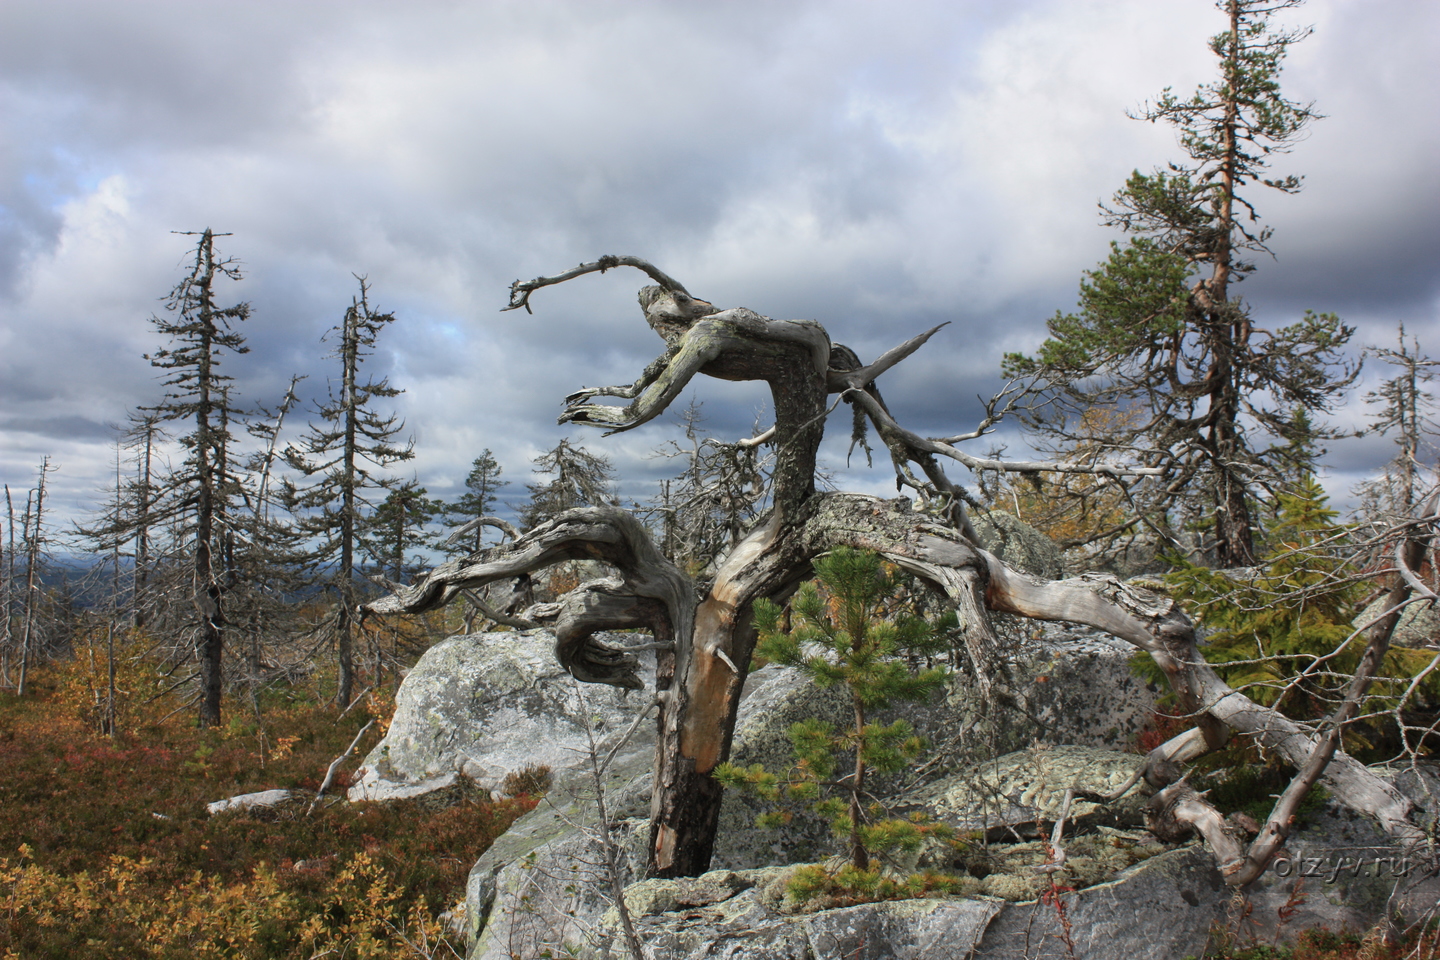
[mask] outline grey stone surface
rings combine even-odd
[[[1068,745],[1027,750],[980,762],[912,792],[905,798],[924,807],[962,831],[1029,825],[1057,817],[1066,791],[1071,787],[1108,794],[1122,787],[1143,764],[1143,756],[1082,746]],[[1143,804],[1138,783],[1117,802],[1101,808],[1097,803],[1081,799],[1073,800],[1069,818],[1084,826],[1095,825],[1097,816],[1104,817],[1098,822],[1111,827],[1139,826]]]
[[[423,795],[440,796],[470,788],[496,790],[506,774],[540,763],[551,767],[557,780],[547,801],[512,827],[477,864],[469,883],[467,923],[477,932],[497,899],[511,911],[525,876],[565,876],[577,850],[594,846],[576,836],[576,826],[593,813],[593,786],[585,769],[591,733],[606,754],[649,700],[643,693],[624,698],[611,688],[588,686],[581,692],[553,660],[551,635],[535,632],[482,634],[448,639],[429,651],[401,685],[395,716],[385,739],[366,758],[364,775],[351,791],[351,799],[400,799]],[[962,675],[928,704],[901,704],[879,718],[906,717],[935,748],[924,777],[935,779],[964,765],[1040,741],[1116,746],[1130,741],[1153,709],[1153,692],[1128,673],[1128,649],[1111,638],[1049,624],[1032,635],[1012,659],[1000,704],[981,704]],[[769,666],[748,677],[731,760],[783,772],[792,760],[788,728],[801,719],[820,716],[842,727],[850,721],[849,706],[841,690],[820,690],[796,671]],[[836,852],[828,825],[800,816],[783,831],[759,830],[752,824],[765,805],[732,793],[726,798],[714,861],[716,868],[811,862]],[[612,818],[647,817],[655,726],[645,720],[607,770],[607,800]],[[873,785],[891,795],[912,784],[900,776]],[[542,884],[530,902],[563,900],[552,886]]]
[[[985,897],[896,901],[797,914],[787,912],[776,892],[786,872],[773,868],[721,873],[739,890],[727,899],[696,904],[682,902],[680,881],[650,880],[626,890],[638,935],[656,960],[695,960],[721,956],[734,960],[964,960],[972,957],[993,960],[1027,960],[1069,956],[1058,936],[1061,926],[1054,906],[1038,902],[1012,903]],[[1202,849],[1192,847],[1166,853],[1133,867],[1114,881],[1063,896],[1078,959],[1170,960],[1203,951],[1212,922],[1222,915],[1228,892]],[[603,942],[612,943],[619,923],[612,909],[597,926]],[[581,949],[580,956],[601,957],[598,948]],[[702,884],[718,876],[713,873],[699,879]]]
[[[413,782],[405,781],[398,782],[380,777],[367,767],[361,779],[352,786],[347,795],[351,801],[389,801],[415,799],[423,797],[437,797],[455,794],[461,787],[461,776],[454,771],[432,778]]]
[[[1220,919],[1230,895],[1207,853],[1201,847],[1190,846],[1157,856],[1130,868],[1114,880],[1063,896],[1065,915],[1069,922],[1075,960],[1170,960],[1202,954],[1213,923]],[[988,926],[974,957],[978,960],[1042,960],[1068,958],[1072,955],[1062,939],[1063,927],[1055,905],[1038,901],[1008,904]]]
[[[626,696],[615,688],[592,686],[585,691],[586,703],[582,706],[574,683],[552,656],[553,636],[539,631],[488,633],[451,637],[428,650],[403,682],[398,693],[395,713],[386,736],[366,757],[361,778],[349,791],[351,800],[395,798],[449,785],[457,774],[483,790],[498,790],[507,774],[540,764],[558,771],[579,765],[587,754],[591,734],[601,741],[626,728],[648,700],[644,693]],[[622,635],[609,635],[611,642],[641,641]],[[653,728],[647,727],[637,736],[653,738]],[[653,658],[647,661],[653,677]]]
[[[997,846],[971,898],[865,905],[794,916],[782,905],[786,864],[820,860],[836,849],[823,825],[797,823],[781,833],[751,826],[760,805],[736,795],[727,796],[713,874],[699,880],[632,883],[626,896],[655,960],[709,956],[742,958],[915,957],[1039,958],[1068,956],[1055,906],[1034,899],[1046,884],[1032,869],[1044,856],[1035,842]],[[1135,802],[1095,812],[1081,802],[1066,844],[1071,861],[1061,879],[1084,887],[1064,898],[1077,958],[1199,956],[1214,925],[1230,923],[1240,940],[1286,938],[1309,926],[1365,928],[1393,909],[1415,918],[1434,910],[1440,888],[1417,869],[1399,879],[1374,861],[1399,855],[1368,822],[1332,808],[1292,836],[1287,850],[1299,867],[1265,876],[1252,888],[1250,911],[1237,918],[1209,853],[1197,843],[1166,852],[1132,825]],[[920,784],[889,783],[890,795],[963,826],[1049,818],[1065,788],[1079,781],[1095,789],[1114,788],[1141,760],[1110,748],[1128,744],[1149,712],[1153,692],[1128,674],[1129,648],[1110,638],[1060,625],[1037,629],[1013,660],[1004,703],[977,705],[961,677],[933,704],[900,708],[941,750]],[[594,837],[594,782],[577,761],[560,769],[548,800],[499,839],[470,873],[466,920],[476,944],[471,957],[562,955],[599,956],[617,948],[618,929]],[[734,760],[782,769],[789,763],[788,726],[804,716],[847,721],[847,705],[838,691],[820,691],[793,671],[770,667],[751,675],[737,728]],[[607,770],[605,794],[619,845],[622,881],[638,878],[645,856],[653,729],[645,722]],[[605,751],[645,700],[635,697],[630,714],[599,721]],[[1305,861],[1344,866],[1363,859],[1367,868],[1302,878]],[[536,634],[519,653],[548,665],[548,637]],[[512,702],[550,703],[509,681],[501,685]],[[1396,778],[1414,794],[1433,779],[1422,769]],[[536,666],[526,682],[542,686],[569,680]],[[571,703],[569,716],[596,718],[601,708]],[[542,725],[524,720],[526,737],[539,737]],[[1008,744],[1026,747],[1023,752],[994,756]],[[1118,872],[1128,858],[1144,860]],[[486,753],[467,756],[484,765]]]
[[[1440,642],[1440,613],[1433,604],[1417,603],[1405,608],[1391,640],[1392,645],[1413,648],[1426,648],[1435,649]],[[1366,624],[1383,613],[1386,608],[1386,599],[1381,597],[1370,604],[1353,622],[1356,627]]]
[[[1034,527],[1003,511],[996,510],[988,513],[977,512],[970,517],[982,547],[1009,565],[1030,574],[1052,580],[1059,579],[1065,576],[1064,554],[1055,543]]]
[[[608,937],[600,927],[601,918],[612,905],[609,882],[594,831],[594,814],[581,811],[583,818],[573,825],[562,820],[552,821],[560,827],[550,834],[532,829],[524,840],[513,837],[507,849],[488,851],[471,872],[467,886],[466,920],[472,942],[471,960],[509,960],[514,957],[570,956],[584,946],[603,956]],[[643,869],[649,821],[629,818],[611,825],[621,852],[618,871],[623,883],[633,882]]]
[[[776,911],[773,885],[784,878],[771,869],[731,873],[744,887],[727,900],[699,905],[677,906],[668,912],[631,913],[640,938],[656,958],[695,960],[717,956],[763,960],[819,960],[823,958],[863,958],[867,960],[923,960],[967,957],[979,942],[989,922],[1005,905],[987,900],[914,900],[862,905],[801,915],[786,915]],[[674,902],[677,881],[647,881],[653,888],[642,903]],[[619,927],[613,911],[603,920],[602,929],[608,934]]]
[[[902,714],[940,750],[926,776],[939,779],[956,765],[991,756],[997,745],[1022,745],[1040,738],[1070,737],[1091,744],[1127,743],[1153,707],[1153,692],[1128,674],[1128,652],[1113,640],[1054,626],[1013,662],[1010,705],[988,706],[978,703],[964,677],[955,677],[949,689],[930,704],[902,704],[880,716],[885,721]],[[500,944],[543,941],[555,945],[599,923],[604,897],[580,901],[567,891],[583,861],[595,862],[595,841],[579,837],[573,825],[593,817],[593,785],[578,772],[565,772],[543,804],[518,822],[476,863],[467,888],[467,921],[478,941],[473,957],[504,957]],[[792,761],[788,727],[803,718],[817,717],[842,725],[850,720],[848,701],[840,690],[821,690],[795,670],[769,666],[750,675],[737,724],[732,761],[784,771]],[[755,828],[754,818],[767,807],[758,801],[733,792],[726,795],[713,863],[716,868],[737,870],[817,861],[837,851],[828,826],[811,817],[798,817],[780,831]],[[607,800],[612,817],[647,817],[654,734],[629,744],[609,770]],[[635,858],[623,868],[629,877],[642,869],[647,829],[640,819],[625,842]],[[789,949],[802,941],[778,932],[788,921],[768,933],[755,935],[775,949]],[[895,794],[908,784],[903,776],[874,784],[883,793]],[[1068,701],[1056,697],[1067,683],[1077,687]],[[1056,711],[1070,701],[1073,717]],[[1099,751],[1107,764],[1116,765],[1112,754]]]
[[[291,791],[283,789],[270,790],[240,795],[207,804],[207,811],[211,816],[224,812],[236,812],[253,808],[273,806],[288,800],[291,796]]]
[[[1412,921],[1434,916],[1440,900],[1440,883],[1435,878],[1435,853],[1418,850],[1407,853],[1380,832],[1372,821],[1329,801],[1323,810],[1287,840],[1285,853],[1249,892],[1253,910],[1237,924],[1240,936],[1264,939],[1291,936],[1297,931],[1321,925],[1333,930],[1365,931],[1394,912]]]

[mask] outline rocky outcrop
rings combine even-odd
[[[646,703],[645,695],[590,685],[582,694],[553,656],[554,636],[543,632],[495,632],[452,637],[427,650],[398,691],[395,714],[385,737],[365,759],[362,776],[349,792],[350,800],[398,799],[469,784],[480,790],[499,791],[507,774],[538,765],[560,770],[578,765],[589,749],[591,735],[602,741],[628,726],[635,712]],[[633,638],[608,634],[605,639],[622,643]]]
[[[1068,957],[1060,916],[1052,903],[1015,903],[988,897],[894,901],[797,914],[785,910],[783,897],[784,869],[715,872],[693,881],[650,880],[626,890],[640,938],[658,959],[687,960],[722,956],[736,960],[889,960],[1030,960]],[[1191,848],[1160,855],[1130,869],[1116,880],[1061,897],[1078,960],[1166,960],[1202,952],[1213,920],[1222,915],[1228,892],[1202,850]],[[728,898],[699,905],[686,902],[686,884],[715,891],[736,890]],[[614,911],[597,925],[602,942],[614,936]]]
[[[1440,613],[1433,604],[1415,603],[1405,608],[1395,629],[1391,642],[1394,646],[1410,648],[1427,648],[1433,650],[1440,646]],[[1357,628],[1368,624],[1385,612],[1387,599],[1383,596],[1370,604],[1353,622]]]
[[[1049,580],[1062,579],[1065,575],[1064,554],[1049,537],[1032,526],[1003,511],[995,510],[985,513],[976,513],[971,518],[980,546],[1014,568]]]
[[[353,795],[362,798],[499,788],[505,775],[541,763],[555,770],[555,785],[545,801],[498,839],[469,875],[466,917],[478,957],[596,954],[616,933],[594,834],[596,785],[590,767],[592,734],[599,756],[614,754],[603,779],[622,881],[655,957],[699,957],[719,943],[730,958],[963,957],[1067,956],[1055,907],[1036,899],[1049,887],[1035,825],[1046,825],[1067,785],[1109,790],[1128,777],[1140,758],[1114,749],[1129,745],[1151,712],[1154,692],[1129,673],[1129,648],[1103,635],[1051,625],[1020,638],[994,703],[980,703],[962,674],[932,703],[897,707],[934,746],[927,767],[876,785],[903,811],[924,809],[969,833],[975,846],[918,864],[964,873],[969,898],[871,904],[800,914],[784,900],[784,881],[794,864],[822,860],[837,850],[826,826],[801,816],[778,832],[752,826],[761,804],[739,795],[727,796],[712,874],[698,881],[640,881],[646,844],[654,726],[644,721],[619,743],[649,699],[598,687],[579,688],[554,662],[547,633],[501,633],[452,638],[430,651],[402,685],[395,718]],[[1241,937],[1273,938],[1312,925],[1365,927],[1391,908],[1417,913],[1437,902],[1436,882],[1392,877],[1385,858],[1399,856],[1373,826],[1334,808],[1290,838],[1288,866],[1256,883],[1244,918],[1227,914],[1230,896],[1205,849],[1194,844],[1167,851],[1138,829],[1138,795],[1099,809],[1082,801],[1073,807],[1062,883],[1080,888],[1063,898],[1077,957],[1166,957],[1199,954],[1214,923],[1234,922]],[[839,691],[821,691],[795,672],[769,666],[750,675],[732,759],[782,770],[791,759],[787,728],[806,716],[846,723],[849,709]],[[1417,789],[1434,782],[1421,771],[1407,772]]]
[[[656,959],[693,960],[722,956],[735,960],[832,960],[867,958],[1010,960],[1112,960],[1159,960],[1202,955],[1216,936],[1238,944],[1283,942],[1312,927],[1362,932],[1384,922],[1392,909],[1411,922],[1436,912],[1437,880],[1424,878],[1417,859],[1409,877],[1395,877],[1392,864],[1404,861],[1373,827],[1334,806],[1300,828],[1290,842],[1291,859],[1283,860],[1248,891],[1248,900],[1238,906],[1205,847],[1195,843],[1151,855],[1099,882],[1044,898],[1035,895],[1050,888],[1048,880],[1032,873],[991,874],[1025,879],[1030,897],[1003,897],[984,889],[971,896],[879,903],[801,913],[784,899],[784,884],[792,867],[714,872],[693,880],[648,880],[628,886],[625,898],[641,940]],[[579,955],[597,957],[619,937],[614,909],[586,919],[594,937]],[[1352,864],[1349,874],[1327,875],[1321,867]],[[1062,888],[1077,881],[1062,876]],[[1078,839],[1066,847],[1081,849]]]
[[[979,831],[998,837],[997,830],[1013,834],[1058,817],[1066,790],[1073,788],[1107,795],[1122,787],[1143,764],[1144,756],[1083,746],[1069,745],[1021,751],[978,763],[917,790],[905,797],[961,831]],[[1119,828],[1139,826],[1143,819],[1143,799],[1136,784],[1117,801],[1103,806],[1083,799],[1073,800],[1068,819],[1081,829],[1098,824]]]
[[[879,791],[896,795],[920,782],[939,782],[958,769],[969,775],[978,760],[992,759],[997,752],[1042,741],[1070,740],[1099,747],[1128,744],[1151,713],[1154,692],[1128,672],[1128,648],[1107,637],[1053,628],[1013,657],[999,703],[981,703],[962,674],[929,704],[900,704],[880,719],[903,715],[935,746],[928,769],[874,784]],[[571,762],[543,804],[517,822],[476,864],[467,886],[467,921],[477,942],[473,957],[503,958],[521,944],[528,951],[557,950],[598,925],[605,903],[596,869],[596,841],[582,829],[594,819],[594,790],[589,773]],[[748,677],[731,759],[782,771],[791,763],[790,725],[813,716],[843,724],[849,721],[849,706],[840,690],[821,690],[796,671],[767,666]],[[779,866],[816,861],[833,853],[836,845],[827,825],[802,816],[780,830],[758,830],[753,821],[766,807],[752,798],[730,793],[726,798],[713,864],[737,872],[762,864]],[[621,875],[628,880],[643,870],[654,732],[645,723],[607,769],[607,802],[612,820],[625,819]],[[611,736],[623,723],[607,721]],[[543,634],[529,641],[540,649]]]

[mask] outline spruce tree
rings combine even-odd
[[[1209,42],[1218,60],[1219,77],[1183,99],[1167,89],[1138,118],[1175,127],[1187,160],[1144,174],[1136,171],[1103,211],[1105,222],[1128,235],[1081,284],[1079,310],[1049,320],[1050,335],[1034,356],[1010,353],[1004,362],[1006,375],[1037,379],[1048,402],[1036,405],[1027,423],[1050,449],[1066,454],[1085,440],[1076,430],[1086,412],[1096,408],[1140,415],[1118,419],[1104,446],[1107,456],[1129,458],[1164,471],[1134,486],[1129,494],[1158,533],[1171,537],[1167,514],[1191,488],[1204,490],[1215,517],[1215,560],[1223,567],[1254,564],[1256,520],[1250,503],[1255,491],[1275,478],[1275,462],[1294,442],[1292,412],[1299,405],[1318,412],[1329,409],[1356,375],[1340,355],[1353,331],[1332,314],[1308,313],[1289,325],[1270,330],[1258,326],[1232,288],[1256,268],[1246,254],[1269,254],[1270,228],[1260,227],[1252,189],[1261,186],[1289,194],[1300,190],[1300,176],[1269,176],[1271,161],[1297,143],[1316,114],[1311,105],[1287,100],[1280,93],[1279,77],[1287,49],[1310,31],[1282,31],[1271,25],[1275,13],[1297,6],[1301,0],[1220,0],[1229,27]],[[1266,449],[1258,444],[1266,433],[1277,442]],[[1333,432],[1313,427],[1316,438]]]
[[[572,446],[567,439],[562,439],[555,448],[535,458],[536,473],[552,474],[555,478],[547,482],[526,485],[531,498],[521,509],[521,526],[528,531],[568,509],[583,506],[618,505],[614,490],[613,468],[607,457],[592,453],[581,446]]]
[[[227,560],[235,502],[240,494],[240,483],[231,466],[232,436],[229,425],[242,419],[229,390],[232,377],[220,371],[225,355],[249,352],[235,326],[250,315],[247,302],[219,308],[216,287],[219,279],[241,280],[237,261],[217,255],[214,240],[217,235],[208,229],[198,235],[192,267],[165,301],[167,315],[151,317],[158,332],[169,338],[170,345],[145,356],[153,366],[168,372],[164,402],[141,411],[149,415],[146,445],[153,444],[153,426],[168,422],[185,423],[185,432],[176,437],[186,453],[184,463],[157,481],[153,474],[147,482],[145,509],[138,517],[147,531],[166,523],[177,531],[189,564],[194,616],[189,625],[195,637],[190,649],[198,661],[199,723],[203,728],[220,724],[223,687],[223,660],[227,631],[226,598],[234,585],[233,568]]]
[[[672,560],[693,574],[702,574],[738,543],[767,504],[772,456],[758,444],[752,442],[726,443],[704,434],[700,405],[694,402],[678,416],[685,431],[685,443],[671,441],[656,451],[656,455],[679,460],[685,465],[678,476],[664,480],[649,512],[659,518],[661,548]]]
[[[407,559],[412,551],[430,543],[425,528],[443,512],[445,504],[427,496],[427,490],[412,479],[391,489],[386,497],[364,520],[361,531],[362,548],[381,574],[397,584],[403,584],[414,569]]]
[[[312,424],[299,445],[286,448],[286,461],[316,482],[294,497],[296,507],[307,512],[299,526],[313,538],[312,561],[326,568],[335,600],[332,625],[338,663],[336,701],[348,705],[353,695],[355,675],[354,630],[360,595],[358,554],[365,513],[374,508],[373,494],[394,489],[399,480],[374,472],[413,457],[413,444],[396,442],[405,427],[395,415],[386,415],[375,409],[375,400],[392,398],[402,393],[384,378],[361,381],[360,366],[372,353],[380,332],[396,319],[392,313],[375,313],[369,305],[367,280],[359,277],[360,291],[338,325],[325,336],[335,342],[331,358],[339,361],[340,386],[317,411],[322,423]]]
[[[465,481],[467,492],[454,501],[443,505],[444,522],[447,527],[454,528],[466,527],[483,517],[492,514],[498,499],[498,491],[509,485],[509,481],[501,479],[502,468],[489,448],[485,448],[473,462]],[[451,539],[443,542],[440,546],[459,552],[474,553],[482,550],[484,526],[476,523],[472,529],[463,533],[457,529]]]
[[[1435,379],[1435,370],[1440,364],[1423,353],[1417,338],[1408,338],[1403,325],[1398,329],[1397,346],[1393,348],[1369,347],[1368,352],[1391,367],[1394,374],[1382,382],[1378,389],[1365,394],[1365,402],[1380,408],[1372,416],[1371,433],[1391,436],[1400,450],[1387,465],[1382,476],[1361,486],[1360,491],[1365,501],[1363,507],[1367,513],[1411,518],[1420,495],[1422,471],[1427,460],[1433,461],[1435,437],[1440,434],[1434,397],[1426,387]]]
[[[299,606],[294,599],[310,585],[304,568],[307,557],[302,534],[288,510],[285,484],[276,474],[283,455],[281,437],[288,414],[299,402],[295,387],[302,377],[293,377],[284,398],[274,411],[261,408],[246,430],[261,445],[246,460],[248,475],[244,535],[232,545],[232,560],[238,579],[231,615],[238,638],[244,642],[251,705],[258,713],[267,652],[303,632]]]

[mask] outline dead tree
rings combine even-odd
[[[617,569],[618,575],[580,584],[552,610],[558,660],[578,679],[639,689],[638,660],[628,652],[595,639],[598,630],[650,629],[657,645],[656,698],[660,709],[648,871],[655,876],[697,875],[710,865],[722,790],[710,773],[727,755],[755,639],[751,605],[761,597],[781,601],[812,575],[811,559],[841,545],[876,551],[946,594],[958,609],[978,684],[986,691],[999,644],[988,614],[997,610],[1040,620],[1071,621],[1098,627],[1148,652],[1165,672],[1184,710],[1196,718],[1197,727],[1156,749],[1147,764],[1154,776],[1220,747],[1231,733],[1248,735],[1303,770],[1316,748],[1312,732],[1229,688],[1197,652],[1193,625],[1170,598],[1101,575],[1046,582],[1016,571],[980,547],[964,510],[969,495],[946,476],[940,461],[948,458],[974,470],[1081,472],[1138,477],[1148,470],[1119,465],[1009,462],[971,457],[955,445],[984,434],[1002,413],[993,407],[978,430],[946,438],[923,438],[895,422],[873,381],[924,345],[939,327],[920,334],[865,365],[811,320],[773,320],[744,308],[724,309],[691,296],[680,283],[639,258],[608,256],[558,275],[512,285],[509,309],[528,308],[530,295],[541,287],[621,266],[638,268],[656,282],[639,291],[644,317],[667,346],[633,384],[581,390],[567,397],[561,421],[593,425],[614,433],[633,429],[661,415],[696,375],[769,384],[775,409],[773,507],[721,561],[703,596],[690,577],[659,551],[643,525],[619,507],[603,506],[569,510],[508,544],[443,564],[405,588],[366,606],[370,614],[417,613],[444,605],[466,591],[570,559],[599,559]],[[915,492],[916,502],[816,490],[816,456],[833,396],[858,407],[888,449],[899,483]],[[1359,763],[1337,750],[1323,772],[1335,797],[1375,817],[1390,834],[1417,839],[1409,801]],[[623,406],[592,402],[603,396],[627,401]]]

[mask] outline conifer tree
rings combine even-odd
[[[509,485],[509,481],[501,478],[502,468],[489,448],[485,448],[473,462],[465,481],[467,492],[454,501],[443,505],[446,526],[452,528],[466,527],[480,518],[491,514],[498,500],[498,492]],[[453,550],[471,553],[478,552],[483,546],[484,525],[474,524],[474,529],[462,534],[459,530],[455,530]],[[446,540],[441,547],[448,547],[452,541]]]
[[[219,371],[225,355],[249,352],[235,326],[249,316],[248,303],[217,307],[216,281],[242,279],[236,260],[219,257],[214,246],[215,233],[208,229],[198,234],[193,265],[165,302],[168,316],[151,318],[158,332],[169,338],[170,345],[146,356],[153,366],[169,372],[164,402],[141,411],[151,415],[155,425],[167,422],[186,423],[186,432],[177,437],[186,454],[183,464],[155,484],[143,519],[147,530],[163,522],[175,526],[187,551],[195,611],[193,652],[198,661],[199,723],[203,728],[221,723],[227,595],[233,587],[233,569],[227,562],[226,541],[232,532],[232,505],[239,493],[239,482],[231,468],[231,423],[240,419],[228,388],[233,378]]]
[[[661,549],[683,568],[697,574],[705,570],[737,544],[762,511],[767,500],[772,456],[753,440],[727,444],[703,433],[700,405],[694,401],[678,417],[685,430],[685,443],[671,441],[657,451],[658,456],[681,460],[684,466],[678,477],[663,480],[650,512],[659,516]]]
[[[1209,42],[1219,62],[1219,77],[1184,99],[1167,90],[1138,118],[1175,127],[1187,159],[1145,175],[1136,170],[1104,212],[1105,222],[1129,235],[1081,284],[1078,313],[1058,314],[1048,323],[1051,336],[1033,356],[1009,354],[1004,363],[1007,376],[1037,378],[1049,403],[1037,405],[1027,422],[1053,449],[1064,453],[1083,441],[1075,427],[1095,407],[1141,415],[1115,419],[1117,428],[1105,441],[1106,455],[1139,460],[1164,472],[1135,485],[1130,494],[1154,528],[1168,536],[1166,512],[1191,488],[1204,489],[1215,516],[1215,560],[1224,567],[1251,565],[1256,558],[1252,492],[1274,478],[1275,459],[1295,441],[1291,412],[1299,405],[1318,412],[1328,410],[1356,375],[1339,353],[1354,332],[1332,314],[1311,313],[1274,331],[1261,328],[1231,288],[1256,268],[1246,253],[1269,254],[1270,229],[1259,227],[1252,187],[1262,186],[1290,194],[1300,190],[1300,176],[1269,177],[1271,160],[1292,148],[1318,113],[1281,95],[1278,79],[1288,48],[1310,32],[1276,30],[1271,22],[1276,13],[1299,5],[1300,0],[1220,0],[1229,27]],[[1256,442],[1266,433],[1278,443],[1263,449]],[[1314,427],[1316,438],[1334,433]]]
[[[843,732],[816,718],[793,725],[790,733],[797,765],[785,781],[758,765],[747,770],[723,763],[715,775],[727,785],[748,788],[771,800],[790,798],[809,801],[846,843],[854,871],[869,871],[872,852],[918,844],[928,825],[877,817],[869,807],[867,779],[871,772],[895,773],[918,755],[922,745],[907,720],[882,725],[873,719],[874,712],[897,700],[922,701],[944,684],[949,671],[939,665],[914,672],[904,656],[938,653],[945,645],[943,630],[895,604],[900,581],[876,553],[840,548],[813,563],[817,580],[804,584],[791,603],[793,628],[782,630],[782,608],[766,600],[755,604],[755,623],[760,639],[755,652],[764,658],[802,670],[823,688],[843,685],[849,695],[854,724]],[[837,780],[834,776],[843,754],[851,757],[851,772]],[[825,796],[824,785],[838,783],[841,796]]]
[[[267,650],[302,632],[298,606],[292,600],[309,584],[303,568],[307,558],[301,532],[286,508],[286,487],[275,475],[283,454],[280,444],[286,418],[299,401],[295,388],[302,377],[295,376],[276,410],[258,409],[256,418],[247,425],[247,431],[261,445],[246,460],[249,481],[246,492],[244,535],[231,545],[231,561],[236,569],[237,588],[232,605],[232,619],[245,645],[251,705],[257,712]]]
[[[1409,519],[1419,497],[1420,477],[1427,451],[1433,455],[1435,437],[1440,434],[1434,398],[1427,388],[1435,377],[1435,370],[1440,364],[1422,353],[1418,340],[1413,337],[1408,340],[1402,324],[1398,332],[1398,345],[1393,348],[1369,347],[1368,352],[1389,365],[1394,372],[1378,389],[1365,394],[1365,403],[1378,406],[1369,432],[1392,436],[1399,450],[1380,478],[1362,485],[1361,492],[1371,513],[1392,513]]]
[[[1338,512],[1329,506],[1327,493],[1313,475],[1306,475],[1278,496],[1278,518],[1270,533],[1272,545],[1251,575],[1238,579],[1221,572],[1187,564],[1165,577],[1174,595],[1183,599],[1209,631],[1204,655],[1227,682],[1261,704],[1272,705],[1297,719],[1311,720],[1324,715],[1343,697],[1367,643],[1353,625],[1373,595],[1373,584],[1358,560],[1365,552],[1357,548],[1353,530],[1337,522]],[[1430,674],[1433,652],[1406,649],[1396,644],[1387,649],[1372,699],[1392,698],[1419,674],[1425,674],[1414,689],[1432,702],[1440,686]],[[1136,658],[1149,678],[1160,680],[1160,670],[1147,658]],[[1389,724],[1391,718],[1378,717],[1369,722],[1378,728]],[[1382,709],[1393,709],[1396,700],[1389,699]]]
[[[335,344],[331,358],[339,361],[340,386],[318,410],[322,424],[312,424],[299,446],[287,447],[286,458],[291,465],[317,481],[293,499],[299,508],[310,512],[301,519],[301,530],[315,538],[312,560],[329,568],[330,584],[336,598],[333,627],[338,663],[336,701],[348,705],[353,695],[355,672],[353,641],[359,595],[358,570],[360,541],[365,513],[374,507],[373,493],[393,490],[399,481],[374,471],[413,457],[413,444],[396,442],[405,427],[395,415],[385,415],[375,409],[375,401],[394,397],[402,393],[384,378],[361,381],[360,366],[371,353],[381,331],[396,319],[392,313],[375,313],[369,305],[367,280],[359,277],[360,291],[338,325],[325,336]]]
[[[47,539],[44,530],[44,509],[48,474],[54,470],[47,455],[42,461],[36,486],[27,496],[22,522],[25,559],[24,612],[20,642],[18,677],[16,684],[16,694],[23,697],[27,691],[28,673],[33,650],[38,639],[37,609],[40,597],[39,575],[43,546]]]
[[[404,583],[413,568],[407,561],[410,551],[430,543],[424,528],[443,512],[445,504],[427,496],[427,490],[412,479],[390,490],[385,499],[365,518],[361,533],[361,543],[366,554],[375,564],[381,574],[397,584]]]
[[[536,472],[554,475],[554,479],[544,483],[526,484],[531,498],[521,509],[522,528],[531,529],[562,512],[575,507],[619,504],[614,492],[613,468],[607,457],[592,453],[581,446],[572,446],[567,439],[562,439],[555,448],[535,458]]]

